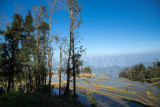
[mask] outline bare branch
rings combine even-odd
[[[15,3],[14,5],[15,9],[14,7],[15,13],[20,14],[21,14],[21,12],[25,10],[24,6],[20,5],[19,3]]]
[[[9,18],[4,14],[2,14],[1,17],[0,21],[1,19],[0,26],[2,28],[4,29],[2,30],[6,30],[7,26],[9,26],[10,22]]]

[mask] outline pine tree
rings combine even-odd
[[[7,73],[8,77],[8,91],[10,90],[11,84],[12,82],[12,88],[14,88],[15,73],[16,74],[20,72],[21,64],[19,57],[20,53],[21,43],[24,36],[23,33],[22,23],[23,21],[22,17],[18,14],[14,14],[13,19],[13,21],[11,27],[7,27],[7,30],[3,32],[3,33],[5,37],[5,43],[3,45],[4,48],[2,50],[2,63],[1,63],[3,67]]]
[[[21,54],[23,62],[23,65],[25,69],[25,73],[26,83],[25,82],[26,86],[25,84],[26,88],[28,83],[29,85],[29,91],[33,90],[32,89],[32,76],[33,78],[31,71],[33,65],[33,61],[31,60],[31,56],[33,56],[33,52],[35,49],[34,44],[35,46],[35,40],[33,35],[32,32],[34,32],[34,28],[35,29],[33,25],[33,20],[30,10],[28,11],[28,15],[26,15],[24,24],[23,25],[24,32],[25,34],[22,45]],[[27,78],[29,79],[29,84],[27,79]]]

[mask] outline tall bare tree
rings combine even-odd
[[[76,77],[75,72],[75,35],[77,32],[76,33],[77,29],[78,28],[79,28],[82,22],[80,12],[81,12],[81,8],[80,1],[78,0],[68,0],[67,2],[67,6],[70,18],[70,42],[69,55],[67,69],[67,85],[65,91],[65,95],[68,96],[69,94],[69,82],[70,74],[71,70],[69,65],[70,61],[71,53],[72,50],[72,61],[73,67],[72,65],[73,73],[73,82],[74,98],[76,94],[76,80],[75,75]]]
[[[59,1],[61,0],[49,0],[48,3],[50,9],[49,12],[50,13],[49,16],[49,35],[48,40],[49,44],[48,55],[48,61],[49,75],[49,86],[51,91],[51,76],[52,78],[51,71],[52,66],[51,62],[52,58],[51,55],[52,57],[51,48],[51,41],[52,39],[51,34],[51,30],[52,18],[58,5],[59,5]]]
[[[62,66],[62,60],[63,62],[62,56],[63,52],[65,55],[66,51],[65,53],[65,47],[67,43],[67,39],[65,37],[61,37],[56,35],[55,38],[54,36],[55,42],[56,44],[59,49],[60,53],[60,63],[59,76],[59,96],[61,93],[61,80]]]

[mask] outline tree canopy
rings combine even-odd
[[[128,67],[121,71],[119,75],[121,77],[127,78],[131,80],[137,81],[150,82],[156,82],[160,80],[160,63],[157,59],[157,62],[153,62],[153,66],[149,66],[146,68],[143,64],[139,64],[131,67],[131,68]]]

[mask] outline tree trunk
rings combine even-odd
[[[25,69],[25,93],[27,93],[27,74]]]
[[[51,40],[50,34],[51,36],[51,27],[52,19],[53,11],[55,8],[55,6],[58,0],[53,0],[53,2],[50,2],[50,7],[51,11],[50,9],[50,14],[49,21],[50,19],[49,26],[49,36],[48,34],[49,38],[49,45],[48,56],[48,60],[49,74],[49,81],[50,95],[51,93],[51,75],[52,77],[51,72],[51,67],[50,60],[51,62],[50,56],[51,48],[50,44]]]
[[[35,93],[37,86],[36,88],[37,84],[37,66],[36,68],[37,61],[36,63],[37,59],[37,56],[35,52],[34,57],[34,66],[35,64],[34,69],[34,75],[35,75],[33,79],[34,80],[33,83],[33,90]]]
[[[17,85],[18,85],[16,80],[16,86],[15,87],[17,92]]]
[[[14,76],[12,74],[12,89],[14,89]]]
[[[22,84],[20,80],[20,92],[22,92],[22,88],[21,90],[22,87]]]
[[[45,77],[45,86],[46,84],[46,75]]]
[[[37,76],[35,77],[35,90],[37,90],[37,84],[39,83],[37,82]],[[37,74],[36,74],[37,75]]]
[[[5,94],[7,94],[7,84],[6,75],[5,77],[5,88],[4,86],[5,90]]]
[[[74,33],[73,33],[72,46],[73,50],[72,48],[73,56],[73,92],[74,90],[73,96],[75,99],[76,93],[76,84],[75,71],[75,61],[74,48]]]
[[[32,83],[31,75],[31,71],[29,66],[29,78],[30,82],[29,80],[29,85],[30,93],[32,90],[31,81]]]
[[[12,90],[14,87],[14,62],[12,66],[11,78],[12,86]]]
[[[39,88],[40,84],[40,73],[39,68],[40,70],[39,62],[40,64],[40,58],[39,45],[39,38],[40,34],[38,28],[37,30],[37,59],[38,57],[37,62],[37,68],[38,66],[37,71],[37,85]]]
[[[64,94],[65,97],[69,97],[69,90],[70,76],[70,62],[71,52],[71,48],[72,44],[71,46],[72,40],[72,30],[73,24],[71,24],[70,27],[70,42],[69,51],[69,55],[67,65],[67,84],[65,89]]]
[[[9,69],[9,76],[8,83],[8,87],[7,94],[10,90],[11,78],[11,71]]]
[[[49,45],[48,56],[48,60],[49,74],[49,88],[50,92],[49,90],[50,94],[48,95],[51,95],[51,70],[50,59],[51,61],[50,56],[51,49],[50,44],[51,40],[50,36],[51,30],[51,26],[52,14],[51,14],[50,18],[49,31]]]
[[[60,65],[59,78],[59,97],[61,93],[61,71],[62,73],[61,68],[62,56],[62,50],[60,46]]]
[[[39,70],[38,77],[38,87],[40,87],[41,83],[41,82],[40,79],[41,81],[40,76],[40,72]]]

